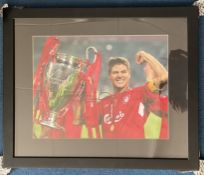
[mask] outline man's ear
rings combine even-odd
[[[129,80],[131,77],[131,73],[129,69]]]
[[[109,80],[113,80],[112,79],[110,75],[109,73],[108,76]]]

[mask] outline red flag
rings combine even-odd
[[[85,107],[84,118],[86,122],[86,124],[88,128],[89,133],[89,137],[92,137],[91,128],[96,128],[96,133],[97,137],[100,137],[100,135],[98,127],[98,118],[95,116],[98,116],[97,113],[98,112],[97,107],[97,89],[101,67],[101,54],[99,53],[94,53],[96,54],[96,58],[93,64],[89,65],[89,66],[85,75],[86,88],[85,89]]]
[[[37,89],[40,84],[40,77],[41,77],[43,72],[44,72],[45,65],[47,65],[49,61],[55,62],[54,56],[56,55],[57,48],[59,44],[59,40],[55,37],[49,37],[46,42],[43,48],[42,53],[40,57],[38,65],[36,69],[35,76],[34,74],[33,87],[33,96],[37,95],[36,94]]]

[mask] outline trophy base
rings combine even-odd
[[[40,122],[40,124],[54,129],[64,130],[64,128],[56,123],[55,123],[52,121],[46,120],[44,120]]]
[[[82,120],[80,119],[74,119],[72,123],[74,125],[81,125],[82,124]]]

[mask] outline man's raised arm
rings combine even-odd
[[[151,76],[151,79],[148,79],[148,81],[152,81],[157,88],[159,88],[161,84],[165,84],[167,82],[168,78],[168,73],[166,69],[155,57],[148,53],[144,51],[140,51],[136,54],[135,59],[136,63],[139,64],[146,63],[144,64],[149,64],[150,67],[153,72],[154,75]],[[147,74],[146,76],[148,76]]]

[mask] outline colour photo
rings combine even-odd
[[[33,138],[38,139],[169,139],[168,92],[168,35],[106,35],[102,36],[95,35],[73,36],[33,36],[33,119]]]

